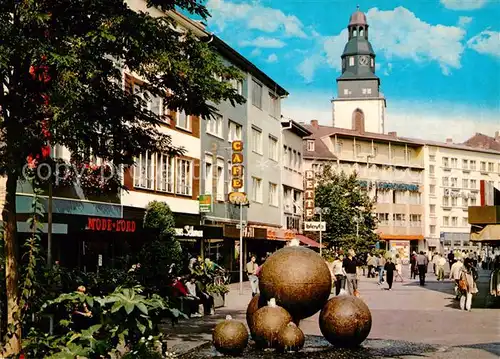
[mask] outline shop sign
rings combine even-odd
[[[236,140],[232,142],[232,155],[231,159],[232,163],[231,172],[232,177],[231,182],[231,186],[235,192],[236,192],[243,187],[243,163],[244,159],[243,152],[244,147],[243,146],[243,141]]]
[[[182,228],[175,228],[176,236],[181,237],[199,238],[203,238],[203,231],[201,230],[195,230],[193,226],[185,226]]]
[[[91,231],[98,231],[121,232],[127,232],[132,233],[136,231],[136,222],[132,220],[114,219],[99,218],[95,218],[89,217],[88,220],[87,225],[85,229]]]
[[[305,212],[304,214],[306,219],[310,219],[314,217],[314,213],[315,203],[314,201],[315,177],[314,171],[308,169],[305,173],[304,199],[304,206]]]
[[[290,230],[280,229],[271,228],[267,228],[267,239],[274,240],[284,240],[288,241],[294,239],[295,235],[294,231]]]
[[[212,196],[209,194],[204,194],[206,195],[201,195],[198,197],[199,205],[199,212],[202,213],[210,213],[212,210]]]
[[[326,231],[326,222],[304,222],[304,231],[319,231],[321,232]]]
[[[261,228],[257,228],[249,226],[245,226],[244,228],[243,226],[243,237],[246,238],[253,238],[266,239],[266,230]],[[238,229],[236,225],[225,225],[224,228],[224,236],[230,238],[239,238],[240,236],[240,229]]]
[[[248,203],[248,199],[246,193],[242,192],[231,192],[228,197],[230,203],[237,205],[241,204],[243,205],[247,205]]]

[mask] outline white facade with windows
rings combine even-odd
[[[426,195],[424,199],[425,209],[425,236],[429,246],[436,247],[437,250],[448,251],[452,248],[467,248],[473,245],[469,242],[470,228],[468,221],[468,206],[481,206],[480,195],[480,183],[483,179],[500,189],[500,152],[485,150],[447,143],[428,143],[424,149],[424,157],[426,173],[424,181]]]

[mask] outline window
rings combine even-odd
[[[435,185],[430,185],[429,189],[430,193],[431,194],[433,194],[434,196],[435,192]]]
[[[271,93],[269,93],[270,104],[269,113],[271,116],[276,118],[280,117],[279,105],[279,101],[278,97]]]
[[[449,186],[449,178],[447,177],[443,177],[442,180],[442,185],[446,187],[447,186]]]
[[[451,167],[453,168],[457,168],[458,164],[458,162],[457,158],[451,158]]]
[[[462,164],[462,169],[468,169],[468,161],[467,159],[463,159]]]
[[[375,59],[371,58],[371,66],[373,69],[374,65],[374,60]]]
[[[313,140],[307,140],[307,151],[311,152],[315,151],[315,141]]]
[[[239,80],[232,79],[231,82],[232,87],[236,90],[239,95],[243,95],[243,81]]]
[[[448,207],[449,205],[449,197],[447,196],[443,196],[442,201],[443,206]]]
[[[436,234],[436,225],[430,225],[430,234]]]
[[[354,66],[354,61],[355,61],[353,56],[350,56],[349,59],[349,66]]]
[[[177,163],[176,186],[176,193],[183,195],[192,195],[192,163],[190,160],[182,159],[177,159]]]
[[[433,177],[435,174],[435,167],[434,165],[430,165],[429,168],[429,174]]]
[[[230,120],[228,122],[228,141],[231,142],[242,139],[242,126]]]
[[[451,216],[451,224],[453,227],[457,227],[458,225],[458,217],[453,216],[452,218]]]
[[[468,207],[468,198],[462,198],[462,207]]]
[[[344,89],[344,95],[349,95],[349,90],[348,89]]]
[[[158,191],[174,193],[174,175],[175,161],[174,157],[164,154],[157,154],[157,181],[156,188]]]
[[[258,178],[254,177],[252,177],[252,200],[259,203],[262,203],[262,180]]]
[[[284,206],[283,210],[288,213],[293,213],[293,206],[294,208],[293,201],[294,203],[293,194],[293,190],[290,188],[284,188]]]
[[[444,216],[443,219],[443,226],[449,226],[449,218],[448,216]]]
[[[394,198],[393,203],[402,204],[407,203],[407,198],[406,191],[404,191],[394,190],[393,192]]]
[[[338,140],[337,141],[335,145],[335,153],[340,154],[342,152],[342,148],[343,142]]]
[[[362,94],[366,95],[367,93],[367,89],[365,88],[362,89]]]
[[[389,213],[378,213],[378,220],[380,225],[387,226],[389,225]]]
[[[252,83],[252,104],[260,109],[262,108],[262,85],[253,80]]]
[[[268,201],[269,205],[276,206],[278,206],[278,197],[277,184],[276,184],[269,182],[269,186]]]
[[[464,227],[468,227],[469,223],[468,222],[468,217],[463,217],[462,220],[462,226]]]
[[[436,156],[434,155],[429,155],[429,161],[431,162],[435,162],[436,158]]]
[[[291,152],[287,146],[284,146],[283,149],[283,165],[286,166],[289,162],[289,156],[291,156]]]
[[[410,226],[413,227],[419,227],[422,225],[421,216],[420,214],[410,214]]]
[[[468,179],[462,179],[462,186],[464,189],[468,188]]]
[[[443,167],[449,167],[449,158],[447,157],[443,157],[442,160]]]
[[[395,226],[399,226],[401,227],[405,226],[406,219],[406,215],[401,213],[394,213],[393,216],[393,221]]]
[[[148,110],[152,112],[165,122],[169,122],[167,115],[166,117],[168,111],[162,98],[154,95],[144,90],[139,84],[134,84],[134,94],[139,97],[142,101],[142,109]]]
[[[261,154],[263,153],[262,144],[262,132],[261,130],[256,128],[252,128],[252,151],[257,152],[255,153]]]
[[[490,172],[494,172],[494,163],[489,162],[488,165],[488,171]]]
[[[476,189],[476,187],[477,181],[475,179],[471,179],[470,182],[470,189]]]
[[[221,115],[215,114],[214,117],[207,120],[207,133],[221,138],[223,137],[223,118]]]
[[[181,111],[177,111],[176,114],[176,127],[189,131],[191,131],[191,116],[186,115],[185,111],[183,110]]]
[[[430,214],[435,214],[436,209],[436,205],[435,204],[431,204],[430,207]]]
[[[474,160],[470,160],[470,168],[471,170],[475,170],[476,168],[476,161]]]
[[[457,207],[458,205],[458,201],[457,197],[451,197],[451,206],[453,207]]]
[[[278,142],[276,138],[272,136],[269,136],[269,157],[271,160],[278,161]]]
[[[486,171],[486,162],[481,161],[480,164],[480,171]]]
[[[205,156],[205,166],[204,170],[205,182],[205,194],[212,194],[213,192],[213,156],[208,154],[206,155]]]
[[[134,170],[134,187],[142,188],[147,189],[154,189],[154,163],[155,157],[153,153],[146,151],[145,153],[141,154],[136,159],[136,166]]]
[[[372,89],[370,88],[367,89],[367,94],[372,94]]]
[[[298,154],[296,150],[293,150],[293,156],[294,160],[293,167],[294,170],[298,170],[299,166],[299,163]]]
[[[216,197],[218,201],[224,201],[224,176],[224,160],[219,158],[217,160],[217,174],[216,172],[217,190]]]
[[[456,177],[452,177],[451,180],[451,187],[457,187],[458,185],[458,179]]]
[[[312,164],[312,169],[315,174],[322,174],[324,169],[324,166],[320,164]]]
[[[477,199],[474,197],[473,196],[470,200],[470,206],[476,206],[477,202]]]

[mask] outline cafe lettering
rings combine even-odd
[[[243,142],[238,140],[232,142],[232,166],[231,170],[232,180],[231,180],[233,191],[237,191],[243,187],[243,161],[244,159],[242,151],[243,151]]]
[[[136,230],[136,222],[132,220],[115,219],[97,218],[88,218],[87,227],[86,225],[86,230],[91,231],[98,231],[119,232],[123,232],[134,233]]]

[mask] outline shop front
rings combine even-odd
[[[381,234],[380,239],[386,243],[386,250],[391,251],[395,256],[397,253],[402,260],[404,265],[409,262],[411,253],[415,252],[419,252],[420,243],[423,243],[424,237],[421,235],[397,235]]]

